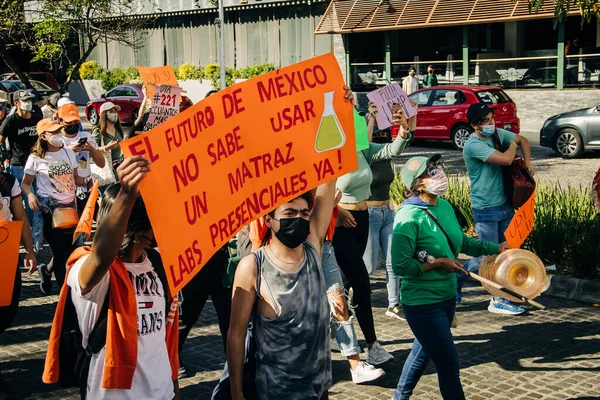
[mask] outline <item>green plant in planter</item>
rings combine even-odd
[[[102,72],[100,79],[101,79],[103,88],[108,91],[119,85],[124,84],[127,78],[126,71],[120,68],[115,68],[110,70]]]
[[[95,61],[87,61],[82,64],[79,69],[79,75],[82,80],[86,80],[101,79],[101,74],[103,73],[103,69],[99,63]]]
[[[142,82],[141,77],[136,67],[130,66],[124,71],[126,76],[124,82],[122,83],[140,83]]]
[[[201,80],[205,78],[205,68],[200,66],[195,66],[190,63],[182,64],[182,65],[178,67],[176,75],[178,79],[185,80]]]

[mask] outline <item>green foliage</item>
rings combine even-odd
[[[235,79],[250,79],[257,76],[273,71],[276,69],[275,65],[270,63],[263,63],[241,68],[236,70]]]
[[[178,67],[175,72],[178,79],[185,80],[200,80],[204,79],[205,75],[205,68],[201,66],[195,66],[190,63],[186,63]]]
[[[236,79],[250,79],[268,72],[270,72],[276,69],[275,64],[266,63],[236,69],[230,68],[226,68],[226,82],[227,86],[234,84]],[[210,64],[205,67],[205,78],[210,80],[214,89],[216,90],[220,90],[220,66],[217,64]]]
[[[33,31],[35,40],[34,51],[34,57],[31,61],[54,61],[60,59],[64,52],[64,43],[74,34],[70,26],[65,20],[45,19],[33,26]]]
[[[79,77],[82,79],[89,80],[96,79],[100,79],[103,72],[103,69],[99,63],[95,61],[88,61],[80,65],[79,71]]]
[[[527,0],[530,13],[538,13],[543,6],[549,3],[552,3],[555,14],[555,27],[558,22],[565,20],[569,12],[574,9],[579,11],[582,17],[581,25],[582,24],[591,22],[592,17],[600,18],[600,0]]]
[[[598,243],[600,236],[600,219],[594,205],[590,190],[582,187],[564,186],[559,183],[548,184],[538,183],[536,192],[535,215],[534,227],[523,247],[535,253],[547,264],[556,264],[559,273],[572,275],[580,278],[595,279],[600,278],[600,247]],[[465,176],[451,176],[449,180],[449,192],[443,197],[452,204],[458,219],[462,224],[464,229],[473,232],[474,228],[473,216],[470,204],[470,184]],[[403,189],[400,179],[396,178],[391,187],[391,200],[400,204],[404,199],[401,193]]]
[[[135,83],[142,83],[141,77],[136,67],[131,66],[126,69],[125,70],[125,79],[124,83],[130,83],[128,84]]]
[[[121,85],[125,83],[127,78],[127,74],[126,71],[120,68],[113,68],[115,69],[104,71],[102,72],[100,78],[102,82],[102,87],[107,91],[117,86]]]

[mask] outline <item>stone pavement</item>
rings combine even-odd
[[[472,400],[569,399],[600,399],[600,309],[589,305],[543,296],[539,300],[550,308],[546,311],[531,310],[530,315],[515,317],[498,316],[487,312],[489,296],[481,287],[473,283],[465,288],[463,304],[458,307],[459,326],[454,331],[462,368],[461,375],[467,398]],[[78,399],[77,391],[63,389],[56,385],[44,385],[40,379],[50,326],[57,296],[42,296],[35,277],[24,277],[19,314],[12,328],[0,336],[0,369],[12,393],[12,399]],[[387,305],[384,272],[379,270],[372,279],[375,322],[379,340],[396,358],[383,367],[388,374],[374,384],[357,386],[352,383],[347,362],[336,352],[333,357],[333,379],[335,384],[330,391],[331,400],[391,399],[412,341],[412,335],[406,323],[387,318],[384,314]],[[192,331],[184,349],[183,362],[191,376],[181,381],[183,399],[208,399],[222,369],[225,357],[213,307],[208,303],[200,321]],[[440,399],[435,370],[430,367],[417,386],[413,399]]]

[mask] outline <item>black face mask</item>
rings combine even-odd
[[[79,129],[78,125],[68,125],[64,127],[66,133],[70,135],[73,135],[78,133]]]
[[[297,217],[295,218],[285,218],[279,219],[280,227],[279,231],[275,233],[275,235],[279,241],[287,247],[292,249],[296,248],[305,242],[310,232],[310,222],[302,217]]]

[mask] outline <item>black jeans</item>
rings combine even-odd
[[[222,280],[225,273],[226,265],[228,258],[225,248],[222,248],[214,255],[198,273],[182,290],[182,295],[183,299],[180,306],[179,329],[179,353],[181,353],[184,343],[189,333],[199,318],[209,295],[211,298],[217,314],[219,326],[225,348],[229,326],[231,307],[231,288],[227,289],[222,286]]]
[[[357,226],[354,228],[336,227],[334,236],[332,242],[338,264],[345,276],[348,282],[348,286],[353,288],[353,298],[352,302],[355,307],[354,312],[358,321],[364,336],[367,343],[374,343],[377,339],[374,324],[371,301],[371,294],[370,279],[364,262],[363,257],[367,244],[369,233],[369,219],[368,210],[361,211],[350,211],[355,219]]]
[[[78,246],[77,242],[73,245],[73,238],[74,228],[64,229],[57,229],[52,227],[52,213],[43,213],[43,233],[46,240],[51,248],[53,255],[52,271],[53,271],[60,290],[64,282],[66,273],[66,263],[71,253]]]

